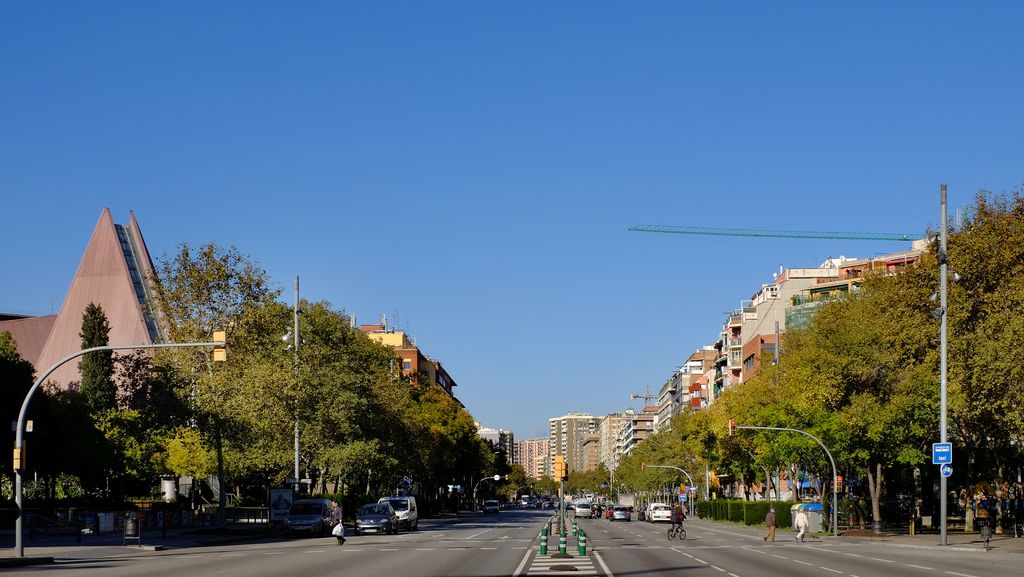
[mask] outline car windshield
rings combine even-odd
[[[391,500],[390,503],[396,511],[403,511],[408,509],[408,502],[404,500]]]
[[[658,511],[665,511],[670,509],[670,507],[664,505],[654,506],[653,510]]]
[[[485,501],[485,505],[494,506],[495,506],[499,503],[497,501],[491,500],[487,500],[489,501]]]
[[[315,504],[305,504],[299,503],[293,505],[290,510],[290,515],[317,515],[320,513],[321,507]]]
[[[384,505],[376,504],[370,505],[364,505],[360,511],[360,515],[383,515],[387,514],[387,510]]]

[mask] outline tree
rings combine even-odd
[[[80,387],[88,407],[94,414],[117,407],[117,387],[113,379],[114,370],[113,353],[109,351],[93,351],[84,355],[79,363],[79,368],[82,378]],[[82,340],[82,349],[109,345],[110,326],[102,307],[94,303],[90,303],[84,312],[80,336]]]
[[[32,364],[22,358],[17,351],[16,343],[10,332],[0,332],[0,381],[4,386],[3,394],[0,395],[0,422],[16,422],[24,399],[33,383],[33,369]],[[0,469],[5,477],[12,475],[13,465],[11,461],[11,454],[0,453]],[[5,427],[0,427],[0,442],[6,447],[14,447],[14,432]]]

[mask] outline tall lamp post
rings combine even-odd
[[[473,492],[473,503],[475,509],[477,502],[477,489],[481,482],[489,480],[498,481],[501,479],[501,475],[496,474],[491,477],[485,477],[481,479],[474,485]]]
[[[947,245],[947,184],[940,184],[940,247],[937,255],[940,268],[940,404],[940,443],[946,443],[948,438],[947,433],[947,370],[948,320],[947,297],[948,289],[947,280],[948,268]],[[940,475],[940,539],[941,545],[947,545],[947,479],[946,475]]]
[[[167,344],[138,344],[98,346],[78,351],[59,360],[39,376],[26,394],[20,410],[16,427],[16,434],[14,450],[15,498],[18,514],[15,524],[15,557],[24,558],[23,529],[23,481],[22,470],[24,466],[24,437],[27,408],[34,394],[49,375],[66,362],[92,352],[122,350],[138,350],[145,349],[214,347],[213,362],[222,362],[226,360],[225,341],[225,331],[214,331],[212,342],[173,343]]]
[[[696,486],[693,482],[692,478],[688,472],[677,466],[663,465],[658,465],[642,464],[642,469],[651,468],[663,468],[672,469],[680,472],[685,475],[689,482],[687,493],[687,498],[689,502],[690,516],[693,517],[694,513],[694,500],[689,496],[690,488],[695,488]]]

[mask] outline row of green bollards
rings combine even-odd
[[[578,555],[586,555],[587,543],[587,535],[585,531],[578,529],[573,531],[577,539],[578,551]],[[540,555],[546,556],[548,552],[549,525],[545,524],[540,533]],[[559,542],[558,553],[561,555],[567,555],[567,535],[564,531],[559,534]]]

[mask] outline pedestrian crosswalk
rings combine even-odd
[[[578,577],[596,577],[601,575],[597,570],[590,556],[586,555],[562,559],[538,555],[533,558],[532,562],[524,575],[572,575]]]

